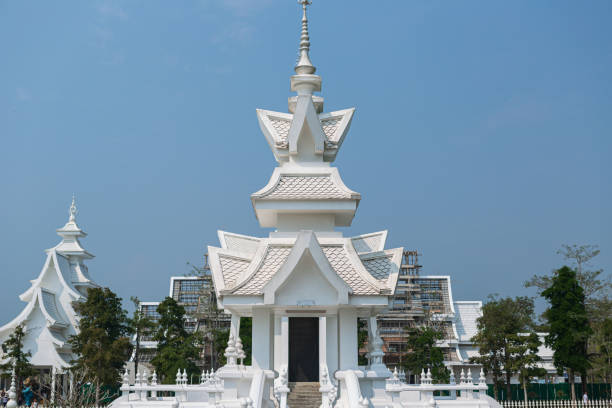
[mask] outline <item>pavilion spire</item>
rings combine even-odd
[[[294,70],[298,75],[305,74],[314,74],[316,70],[311,61],[309,56],[310,44],[308,28],[307,6],[311,4],[311,0],[297,0],[301,4],[303,10],[301,35],[300,39],[299,58]]]

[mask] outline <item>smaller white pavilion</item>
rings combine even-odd
[[[323,113],[323,98],[313,94],[321,91],[322,80],[309,58],[309,37],[306,10],[309,0],[299,0],[303,10],[299,59],[290,82],[291,90],[298,95],[289,98],[289,113],[257,110],[260,127],[278,164],[266,186],[250,196],[260,227],[275,229],[268,236],[258,237],[219,231],[220,247],[208,247],[210,269],[220,307],[231,314],[230,334],[225,354],[228,362],[215,373],[203,372],[199,384],[189,384],[186,371],[177,373],[175,384],[159,385],[156,374],[138,374],[132,384],[129,373],[124,374],[122,396],[111,403],[111,408],[274,408],[436,408],[499,408],[498,404],[485,394],[484,372],[474,384],[472,374],[461,372],[458,385],[453,377],[450,384],[432,384],[431,371],[421,373],[419,386],[404,384],[401,373],[389,371],[383,363],[383,342],[378,331],[376,315],[389,307],[390,297],[394,294],[403,253],[403,248],[385,249],[386,230],[346,238],[338,228],[350,226],[362,196],[343,183],[337,168],[331,166],[348,132],[355,108]],[[252,317],[252,366],[243,365],[245,355],[240,337],[240,319],[243,315]],[[358,366],[358,318],[367,319],[369,332],[367,366]],[[435,391],[446,391],[448,396],[435,398]]]
[[[13,320],[0,328],[0,343],[4,342],[18,325],[22,325],[25,331],[24,350],[31,353],[30,363],[40,371],[60,372],[69,366],[74,357],[68,343],[68,338],[77,333],[78,318],[72,306],[72,302],[84,299],[88,288],[99,286],[91,280],[85,261],[95,257],[81,246],[80,239],[87,235],[76,223],[77,208],[73,197],[69,212],[68,222],[56,231],[62,239],[58,245],[45,251],[47,255],[42,269],[37,278],[31,281],[31,287],[19,297],[26,305],[22,312]]]

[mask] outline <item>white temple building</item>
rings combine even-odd
[[[337,168],[331,166],[348,133],[355,108],[323,113],[323,98],[313,94],[320,91],[322,82],[309,58],[309,39],[306,12],[307,0],[300,0],[303,10],[299,61],[291,78],[291,90],[298,95],[289,98],[289,113],[256,110],[260,126],[278,164],[266,186],[250,196],[260,227],[275,229],[266,237],[257,237],[219,231],[220,247],[208,247],[210,266],[219,306],[231,315],[230,335],[225,354],[228,363],[215,373],[203,372],[199,384],[189,384],[185,370],[177,373],[175,385],[158,385],[156,374],[137,375],[132,385],[129,373],[124,374],[123,395],[112,403],[111,407],[288,407],[378,407],[499,407],[485,392],[484,374],[480,372],[478,384],[474,384],[471,373],[462,372],[458,383],[451,377],[451,384],[432,384],[431,372],[421,374],[420,385],[405,385],[401,373],[389,371],[383,363],[383,343],[377,328],[376,315],[387,308],[396,286],[403,248],[385,249],[386,230],[347,238],[336,228],[350,226],[362,196],[344,184]],[[252,366],[244,366],[242,361],[245,356],[240,338],[240,316],[252,316]],[[368,366],[358,366],[358,317],[369,321]],[[448,396],[434,398],[434,391],[446,391]]]
[[[72,306],[72,302],[83,300],[89,287],[99,287],[91,279],[84,261],[95,257],[81,246],[80,239],[88,236],[76,223],[77,210],[73,199],[69,214],[69,221],[56,231],[62,239],[58,245],[45,251],[47,255],[42,270],[36,279],[30,281],[32,286],[19,297],[26,305],[22,312],[13,320],[0,328],[0,343],[6,341],[16,327],[22,325],[25,332],[23,352],[31,352],[30,364],[42,371],[61,371],[69,366],[74,357],[68,342],[69,337],[77,333],[78,318]],[[3,364],[7,360],[2,356]]]

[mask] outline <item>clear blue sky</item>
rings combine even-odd
[[[534,294],[522,288],[522,282],[534,273],[546,273],[563,263],[555,251],[563,243],[600,244],[602,252],[594,265],[612,271],[611,167],[612,141],[612,1],[328,1],[316,0],[310,10],[312,59],[322,77],[327,110],[357,107],[351,130],[336,161],[346,185],[364,195],[349,235],[389,229],[388,245],[419,249],[426,274],[452,275],[455,300],[482,299],[494,291],[503,295]],[[299,8],[294,0],[122,1],[77,1],[29,2],[0,0],[0,233],[0,323],[9,320],[24,306],[17,297],[41,271],[45,250],[59,242],[54,230],[66,222],[72,192],[77,193],[79,225],[90,234],[82,244],[98,257],[89,263],[92,277],[127,300],[133,294],[144,300],[157,300],[168,294],[169,276],[187,272],[186,262],[200,264],[207,244],[217,244],[217,228],[247,234],[267,235],[257,225],[248,195],[265,185],[276,164],[254,116],[256,107],[285,111],[299,34]]]

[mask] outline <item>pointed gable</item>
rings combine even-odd
[[[336,292],[337,296],[336,300],[337,304],[348,304],[348,296],[351,291],[350,287],[338,276],[326,256],[312,231],[301,231],[298,235],[296,242],[282,267],[278,271],[263,288],[264,304],[274,304],[279,290],[290,283],[294,276],[300,275],[299,280],[313,278],[307,288],[301,288],[307,290],[318,290],[329,293],[330,289]],[[290,295],[299,301],[302,291]],[[316,297],[317,293],[312,293],[310,297]],[[324,278],[325,285],[320,277]]]

